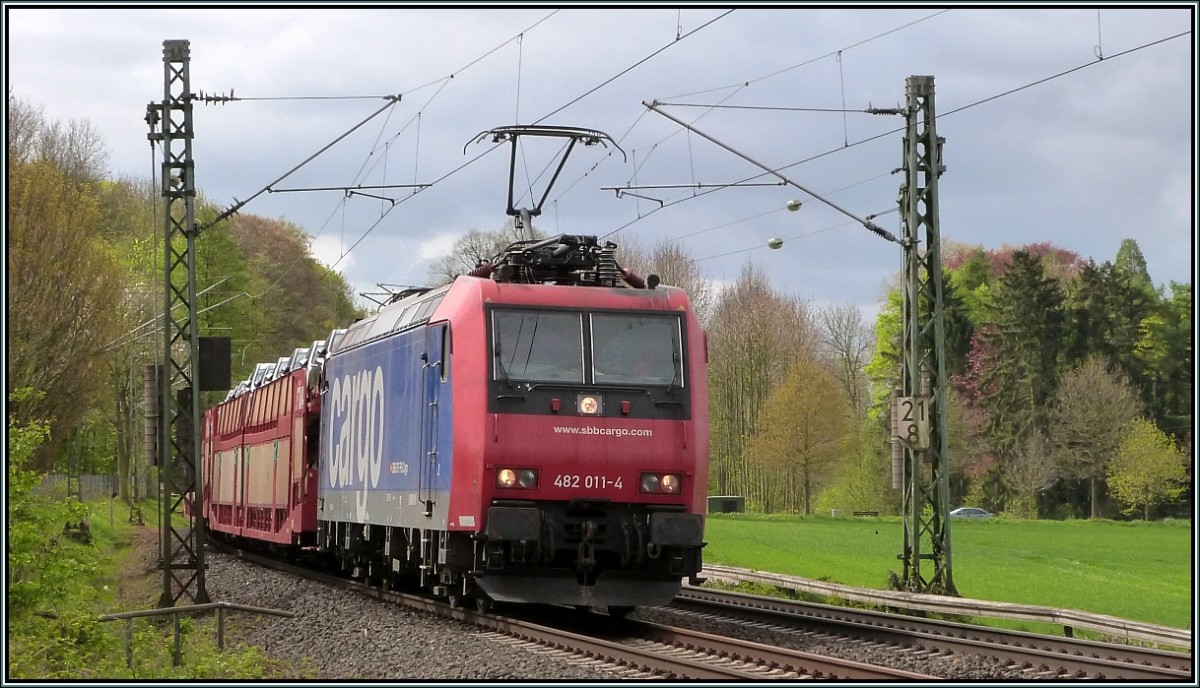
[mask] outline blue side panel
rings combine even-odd
[[[319,457],[320,465],[319,493],[326,499],[345,492],[355,492],[362,502],[389,509],[429,498],[436,493],[443,497],[451,489],[452,423],[449,375],[442,381],[441,350],[442,325],[427,328],[421,327],[332,356],[325,364],[326,387],[322,404]],[[371,514],[362,522],[394,522],[395,515]]]
[[[452,405],[450,397],[450,383],[448,363],[440,360],[447,347],[443,346],[449,325],[440,324],[425,329],[427,354],[430,364],[425,368],[424,389],[423,455],[428,457],[428,464],[434,468],[421,480],[422,490],[418,493],[421,499],[430,499],[433,492],[444,493],[452,486],[450,467],[452,456]],[[442,509],[448,507],[448,499],[440,499]]]

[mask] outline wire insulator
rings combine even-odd
[[[469,276],[474,277],[485,278],[490,277],[494,269],[494,265],[490,262],[484,262],[466,274]]]
[[[607,242],[605,246],[600,249],[600,255],[597,267],[597,274],[598,280],[601,286],[616,286],[618,275],[618,268],[615,256],[616,245],[611,242]]]

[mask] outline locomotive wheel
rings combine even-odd
[[[490,612],[493,606],[492,600],[480,591],[475,598],[475,603],[476,611],[481,614],[486,614]]]
[[[623,606],[609,605],[607,609],[609,616],[615,619],[623,619],[629,615],[634,610],[634,606]]]
[[[455,608],[460,608],[462,601],[460,594],[456,592],[447,595],[447,600],[450,607]]]

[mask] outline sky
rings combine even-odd
[[[729,284],[752,262],[780,292],[820,305],[854,303],[871,319],[902,265],[902,249],[862,228],[866,216],[896,236],[902,233],[897,206],[905,117],[864,113],[865,109],[903,107],[909,76],[933,76],[936,133],[945,139],[938,207],[942,240],[994,248],[1047,241],[1097,261],[1113,260],[1124,238],[1138,241],[1154,283],[1193,282],[1195,255],[1195,3],[1128,9],[1118,5],[878,6],[855,5],[554,5],[499,8],[383,4],[349,9],[297,4],[246,9],[220,4],[162,9],[5,4],[5,88],[57,121],[86,120],[105,141],[110,178],[150,178],[155,172],[145,119],[147,104],[164,98],[163,40],[189,40],[191,91],[198,96],[235,96],[239,101],[197,101],[193,110],[196,183],[204,199],[225,208],[250,198],[240,212],[288,220],[313,236],[313,254],[345,275],[355,292],[429,283],[429,266],[469,229],[496,230],[506,222],[510,148],[479,135],[496,127],[537,124],[598,130],[612,137],[607,146],[575,147],[533,224],[544,232],[593,235],[646,248],[674,240],[714,283]],[[545,193],[564,140],[525,137],[516,160],[516,207],[532,207]],[[796,185],[786,185],[743,157],[780,172]],[[304,165],[307,159],[358,125],[356,130]],[[267,189],[333,188],[329,191],[263,192]],[[647,105],[692,125],[694,134]],[[345,189],[379,185],[421,185],[413,188]]]

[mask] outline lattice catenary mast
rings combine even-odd
[[[938,179],[942,172],[942,140],[935,133],[933,76],[910,76],[906,81],[906,133],[904,139],[904,182],[900,195],[904,244],[902,366],[902,387],[893,407],[894,458],[900,460],[903,476],[904,550],[898,557],[903,561],[901,587],[915,592],[958,595],[953,581],[949,513],[948,448],[943,291],[938,205]],[[922,570],[922,561],[931,564]]]
[[[164,368],[159,391],[161,408],[159,478],[161,494],[161,567],[164,575],[160,607],[171,607],[184,594],[196,605],[210,602],[205,586],[204,540],[201,504],[198,421],[200,416],[200,388],[195,366],[199,356],[195,254],[196,227],[194,205],[196,191],[192,153],[192,98],[189,73],[190,49],[188,40],[167,40],[163,41],[164,95],[161,103],[149,103],[146,118],[151,128],[148,140],[161,143],[163,158],[161,171],[164,206],[164,271],[165,299],[163,315]],[[189,497],[193,500],[186,528],[176,526],[177,510]],[[161,124],[160,134],[154,128]]]

